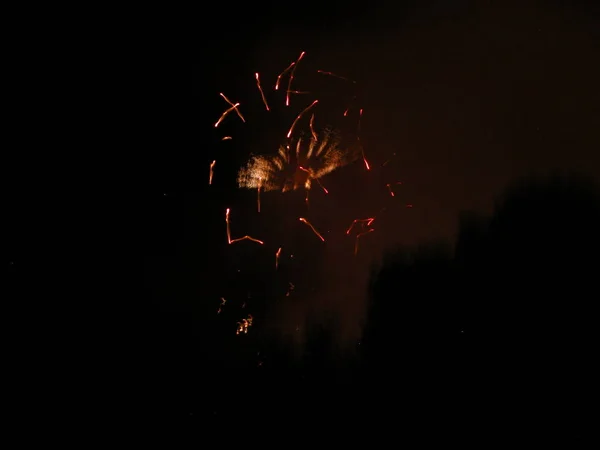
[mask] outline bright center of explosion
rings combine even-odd
[[[356,159],[354,152],[342,149],[340,145],[339,137],[330,130],[326,130],[318,134],[305,139],[301,137],[292,141],[287,145],[280,146],[279,151],[273,155],[263,155],[253,156],[239,172],[238,177],[239,187],[251,189],[260,189],[264,191],[271,191],[278,190],[284,192],[301,188],[310,189],[313,181],[320,183],[320,178],[336,169],[346,165]]]

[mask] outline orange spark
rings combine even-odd
[[[217,314],[220,314],[222,311],[222,307],[225,305],[226,301],[223,297],[220,298],[221,302],[219,307],[217,311]]]
[[[317,70],[317,72],[322,74],[334,77],[356,84],[356,82],[355,81],[350,79],[336,74],[328,71]]]
[[[317,140],[317,136],[314,130],[314,112],[311,116],[309,124],[311,133],[313,138],[315,141]]]
[[[260,194],[260,190],[262,186],[262,178],[259,178],[259,184],[257,188],[257,210],[260,214],[261,209]]]
[[[215,128],[219,126],[219,125],[231,111],[235,110],[239,104],[240,103],[237,103],[231,107],[223,112],[223,113],[215,124]]]
[[[368,162],[366,158],[364,153],[364,149],[361,148],[362,155],[363,161],[367,170],[370,170],[370,167]]]
[[[396,153],[393,153],[392,156],[392,158],[390,158],[383,163],[382,166],[383,167],[387,165],[393,158],[394,157],[396,156]]]
[[[250,236],[246,235],[240,238],[232,239],[231,238],[230,227],[230,223],[229,218],[230,210],[231,209],[227,208],[225,218],[226,222],[227,234],[228,244],[233,244],[233,243],[245,240],[249,240],[260,244],[262,245],[265,243],[262,241],[257,239]]]
[[[298,121],[303,115],[304,114],[317,103],[318,103],[318,100],[314,100],[313,103],[306,108],[301,112],[298,115],[292,124],[288,132],[287,137],[289,139]]]
[[[234,104],[234,103],[229,100],[223,93],[220,93],[220,96],[234,109],[241,120],[245,123],[245,120],[238,108],[239,104],[239,103]]]
[[[319,237],[324,243],[325,241],[325,240],[321,234],[315,229],[313,225],[304,218],[300,217],[299,220],[309,226],[317,237]]]
[[[214,161],[210,164],[209,175],[209,185],[213,184],[212,183],[213,176],[214,172],[214,167],[216,163],[216,160],[212,160]]]
[[[313,178],[310,170],[303,168],[305,167],[299,166],[298,167],[299,169],[309,174],[309,178],[312,180],[315,180],[326,194],[328,194],[329,193],[327,189],[326,189],[318,178]],[[308,190],[307,193],[307,197],[306,201],[308,202]]]
[[[395,195],[394,191],[392,189],[391,185],[392,183],[385,184],[392,197],[396,196]],[[396,182],[392,184],[402,184],[402,182]]]
[[[221,139],[223,140],[232,140],[232,137],[230,136],[226,136]]]
[[[326,189],[318,178],[315,178],[315,179],[324,192],[325,194],[329,194],[329,191]]]
[[[280,246],[275,255],[275,265],[276,271],[278,268],[279,260],[281,253],[282,248]]]
[[[225,218],[226,222],[227,236],[228,244],[231,244],[230,224],[229,219],[230,209],[228,208],[227,207]]]
[[[247,318],[243,319],[242,318],[242,322],[237,322],[236,336],[242,333],[247,335],[248,329],[251,325],[252,326],[253,319],[252,315],[248,315]]]
[[[363,109],[361,108],[359,112],[359,117],[357,125],[357,139],[360,141],[361,118],[362,117]],[[361,144],[361,153],[363,161],[367,170],[370,170],[370,167],[365,155],[364,150],[364,149]]]
[[[262,245],[265,243],[262,241],[247,235],[243,236],[244,237],[234,239],[229,242],[231,244],[245,240],[249,240],[257,243]]]
[[[274,90],[278,90],[279,88],[279,84],[282,76],[284,76],[296,63],[297,62],[292,62],[282,73],[278,75],[277,80],[275,85]]]
[[[363,112],[363,111],[362,107],[359,112],[359,116],[357,124],[357,135],[359,135],[360,137],[361,125],[361,120]]]
[[[261,95],[262,100],[265,106],[267,111],[269,111],[269,107],[263,91],[261,86],[259,77],[259,73],[255,73],[255,75],[257,86]]]
[[[355,245],[354,254],[356,257],[358,250],[359,238],[371,232],[376,231],[373,229],[369,229],[369,230],[362,232],[356,235],[355,241]]]
[[[350,232],[356,224],[363,224],[363,228],[365,226],[369,227],[371,224],[375,219],[375,217],[371,217],[373,218],[359,219],[355,219],[345,233],[349,236]]]
[[[289,297],[291,293],[295,288],[294,284],[292,282],[288,282],[289,286],[289,288],[287,292],[286,293],[286,297]]]
[[[286,94],[286,106],[289,106],[289,102],[291,90],[291,85],[294,78],[295,71],[297,67],[298,64],[305,54],[303,50],[293,67],[288,81],[288,86]]]

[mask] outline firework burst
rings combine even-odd
[[[310,190],[314,180],[321,185],[320,179],[329,173],[354,161],[358,156],[357,152],[341,147],[339,134],[329,129],[325,129],[320,133],[315,133],[308,136],[290,140],[289,143],[280,145],[278,152],[272,155],[256,155],[251,157],[246,166],[241,169],[238,174],[238,184],[240,188],[259,189],[266,191],[279,191],[284,192],[302,188]]]
[[[382,194],[386,202],[398,201],[400,181],[379,179],[382,171],[371,169],[361,142],[361,122],[363,110],[357,99],[356,82],[331,72],[309,69],[313,76],[295,77],[299,64],[301,73],[307,62],[303,51],[277,78],[273,90],[267,78],[254,73],[255,88],[259,94],[248,98],[238,94],[229,98],[221,93],[224,110],[214,125],[219,133],[219,141],[231,141],[266,151],[251,153],[237,170],[237,187],[256,191],[256,210],[260,215],[252,215],[253,222],[265,227],[260,229],[245,221],[244,214],[235,215],[235,235],[231,234],[230,207],[225,208],[225,229],[227,244],[239,244],[240,251],[253,251],[249,269],[236,268],[236,273],[252,271],[252,276],[228,285],[223,295],[234,300],[242,295],[239,290],[251,279],[270,286],[250,300],[250,287],[244,297],[242,307],[245,316],[250,309],[261,322],[266,316],[277,317],[277,328],[296,337],[303,335],[303,320],[320,312],[324,316],[334,309],[348,329],[349,341],[359,333],[363,302],[358,298],[366,288],[368,271],[359,272],[365,263],[369,265],[377,234],[372,222],[385,223],[385,207],[381,208],[374,196]],[[292,195],[281,196],[283,203],[266,201],[261,208],[261,193],[305,191],[305,204],[301,208]],[[345,183],[330,173],[361,160],[349,173],[354,175]],[[236,335],[251,334],[252,316],[242,320],[238,314]],[[214,172],[224,166],[217,161],[219,156],[210,154],[208,184],[213,185]],[[309,206],[309,193],[313,187],[327,194],[329,182],[332,192]],[[268,272],[258,272],[262,252],[269,254]],[[229,131],[239,128],[250,130],[247,139]],[[230,304],[225,308],[223,299],[216,313],[228,311],[233,314]],[[348,299],[355,299],[355,308],[350,307]],[[357,175],[357,170],[366,171],[365,176]],[[285,208],[268,208],[285,203]],[[260,239],[243,233],[255,233]],[[389,158],[380,167],[389,165]],[[268,303],[277,297],[281,301]],[[359,200],[368,197],[369,203]]]

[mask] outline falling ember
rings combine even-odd
[[[366,158],[364,153],[364,149],[361,148],[361,150],[363,161],[367,170],[370,170],[370,167],[368,162]]]
[[[289,288],[286,294],[286,297],[289,297],[291,293],[295,288],[294,284],[290,282],[288,282],[289,286]]]
[[[257,86],[261,95],[262,100],[265,106],[267,111],[269,111],[269,107],[263,91],[261,86],[259,77],[259,73],[255,73],[255,75]]]
[[[358,251],[359,239],[363,236],[376,230],[372,229],[369,229],[369,230],[363,232],[356,235],[355,242],[354,255],[356,256]]]
[[[336,74],[328,71],[318,70],[316,71],[321,74],[330,76],[334,77],[356,84],[356,82],[355,81],[350,79]]]
[[[215,128],[219,126],[219,125],[225,118],[228,114],[239,106],[239,102],[223,112],[219,119],[215,124]]]
[[[221,139],[223,140],[232,140],[232,137],[230,136],[226,136]]]
[[[388,187],[388,191],[389,191],[391,196],[394,197],[395,195],[394,191],[392,189],[392,184],[402,184],[402,182],[397,182],[395,183],[390,183],[386,184],[387,189]]]
[[[280,246],[275,255],[275,269],[277,270],[278,268],[279,260],[281,253],[282,248]]]
[[[361,128],[361,120],[363,112],[363,111],[362,107],[359,112],[359,116],[357,124],[357,135],[360,136]]]
[[[245,240],[249,240],[257,243],[263,245],[264,243],[263,241],[259,240],[247,235],[243,236],[244,237],[234,239],[229,242],[231,244]]]
[[[314,100],[313,103],[306,108],[301,112],[298,115],[292,124],[287,134],[287,138],[289,139],[299,119],[311,108],[316,104],[318,103],[318,100]]]
[[[231,209],[227,208],[225,218],[226,222],[227,236],[228,244],[231,244],[231,240],[230,227],[229,218],[230,210]]]
[[[357,125],[357,138],[360,142],[360,140],[361,120],[363,111],[362,107],[359,112],[359,117]],[[361,144],[361,155],[366,168],[366,170],[370,170],[370,166],[367,160],[364,151],[364,149]]]
[[[221,302],[219,307],[217,311],[217,314],[220,314],[222,311],[222,309],[226,302],[226,298],[225,300],[222,296],[221,298]]]
[[[326,189],[318,178],[315,179],[324,192],[325,194],[329,194],[329,191]]]
[[[278,75],[277,80],[275,85],[274,90],[278,90],[279,88],[279,84],[281,79],[296,63],[297,62],[292,62],[282,73]]]
[[[309,180],[313,179],[317,182],[324,192],[325,194],[329,194],[329,192],[323,185],[319,179],[315,177],[312,177],[311,172],[311,171],[301,166],[298,166],[298,169],[305,172],[309,175]],[[308,202],[308,190],[307,188],[307,193],[306,202]]]
[[[298,64],[305,54],[305,53],[306,52],[302,51],[291,71],[290,76],[288,82],[288,86],[286,94],[286,106],[289,106],[289,104],[291,89],[292,82],[294,78],[295,71],[297,67]]]
[[[214,159],[210,165],[209,174],[209,185],[213,184],[212,183],[213,176],[214,172],[214,167],[216,163],[216,159],[215,161]]]
[[[358,224],[362,224],[364,228],[364,226],[369,227],[375,219],[375,217],[371,217],[373,218],[359,219],[355,219],[347,230],[345,234],[349,235],[354,226]]]
[[[228,244],[232,244],[241,241],[245,240],[249,240],[257,243],[262,245],[265,243],[262,241],[257,239],[250,236],[246,235],[240,238],[232,239],[231,238],[230,227],[230,223],[229,218],[230,210],[231,209],[227,208],[225,218],[226,222],[227,234]]]
[[[382,166],[383,167],[385,167],[393,158],[394,157],[396,156],[396,153],[393,153],[392,156],[392,158],[390,158],[383,163]]]
[[[234,103],[229,100],[223,93],[220,93],[220,95],[236,112],[239,117],[242,121],[243,122],[245,122],[245,120],[238,108],[239,104],[239,103],[234,104]]]
[[[247,334],[248,330],[249,327],[252,326],[253,318],[250,314],[244,319],[241,320],[243,321],[237,323],[236,335],[243,334]]]
[[[314,129],[314,112],[311,116],[309,124],[310,129],[312,136],[315,141],[317,140],[317,136]]]
[[[299,220],[309,226],[317,237],[319,237],[324,243],[325,241],[325,240],[321,234],[315,229],[313,225],[304,218],[300,217]]]
[[[260,214],[261,208],[260,196],[260,192],[262,185],[262,179],[260,179],[259,182],[259,184],[257,188],[257,210]]]

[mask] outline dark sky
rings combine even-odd
[[[193,35],[198,44],[194,59],[191,129],[192,138],[179,148],[169,148],[154,157],[148,171],[157,190],[145,197],[151,220],[147,265],[147,286],[161,311],[179,311],[191,327],[199,328],[195,320],[214,313],[222,295],[240,308],[245,300],[283,296],[293,280],[300,301],[270,308],[257,315],[257,324],[295,331],[308,315],[336,321],[343,341],[359,337],[364,310],[365,291],[372,265],[398,244],[414,245],[425,240],[451,239],[456,231],[460,210],[490,211],[497,197],[514,178],[558,172],[600,176],[599,28],[597,11],[582,2],[509,2],[413,2],[354,6],[343,2],[326,9],[308,4],[280,5],[249,5],[242,9],[209,16]],[[254,82],[254,72],[260,72],[264,90],[302,50],[307,52],[296,75],[299,84],[318,68],[357,80],[357,101],[363,109],[360,138],[373,170],[367,173],[359,160],[322,179],[332,193],[328,198],[313,188],[310,212],[305,210],[301,194],[264,193],[261,215],[256,212],[256,193],[236,188],[236,173],[252,153],[270,153],[270,144],[284,134],[295,114],[276,111],[267,119]],[[352,219],[379,214],[376,231],[362,241],[359,259],[352,256],[354,242],[342,233]],[[214,124],[227,105],[219,96],[219,91],[242,104],[247,124],[228,118],[228,125],[215,131]],[[232,208],[231,224],[233,237],[249,234],[265,241],[264,247],[247,241],[227,246],[223,211]],[[328,238],[324,246],[297,218],[307,216]],[[281,246],[285,247],[280,273],[273,273],[274,253]],[[311,102],[299,96],[292,99],[295,113]],[[216,160],[214,184],[207,186],[210,161]],[[384,185],[402,181],[393,199]],[[234,136],[231,142],[220,142],[221,132]],[[392,162],[382,168],[382,164],[393,156]]]

